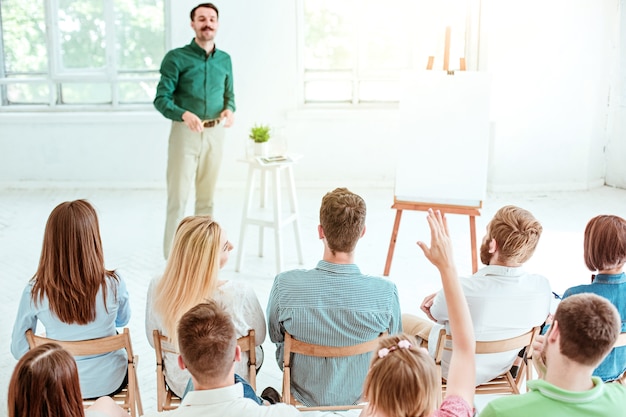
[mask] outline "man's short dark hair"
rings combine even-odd
[[[349,253],[353,251],[365,227],[366,209],[366,205],[363,198],[345,188],[337,188],[323,197],[320,212],[320,223],[323,229],[328,246],[333,253],[338,252]]]
[[[612,349],[621,331],[621,318],[615,306],[605,298],[591,293],[582,293],[567,297],[561,301],[554,315],[554,319],[558,324],[560,339],[560,350],[561,354],[578,363],[589,366],[597,366]]]
[[[181,317],[178,326],[178,337],[179,351],[188,370],[197,381],[203,384],[226,376],[233,364],[237,342],[235,330],[231,317],[218,302],[212,300],[199,304],[191,309]]]
[[[193,8],[190,13],[190,17],[193,22],[194,19],[196,10],[203,7],[210,8],[214,10],[215,11],[218,18],[219,20],[219,12],[217,7],[212,3],[201,3]]]

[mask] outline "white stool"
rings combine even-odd
[[[291,157],[288,161],[265,164],[254,158],[244,160],[249,166],[247,185],[246,199],[244,204],[236,265],[235,269],[238,273],[241,269],[245,244],[246,229],[248,225],[259,225],[259,257],[263,257],[264,227],[274,228],[277,274],[283,270],[282,241],[282,229],[293,222],[298,260],[300,264],[304,263],[303,259],[299,225],[298,220],[298,212],[295,189],[295,185],[292,168],[294,161]],[[260,208],[264,210],[268,187],[266,175],[270,173],[272,194],[273,214],[270,219],[258,217],[253,217],[252,206],[255,184],[255,178],[258,171],[260,175]],[[285,173],[288,183],[287,190],[290,206],[290,212],[284,217],[282,206],[281,189],[281,173]]]

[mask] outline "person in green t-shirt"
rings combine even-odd
[[[160,70],[161,76],[154,101],[155,108],[172,122],[168,146],[167,189],[168,194],[166,223],[163,243],[164,257],[168,258],[172,242],[177,226],[185,215],[185,209],[192,181],[195,177],[195,215],[213,215],[214,193],[222,158],[226,128],[233,124],[235,107],[231,58],[228,54],[216,48],[214,39],[219,26],[219,11],[213,3],[203,3],[191,9],[191,27],[195,33],[194,39],[186,46],[169,51],[163,59]]]
[[[532,415],[556,417],[624,416],[626,407],[626,387],[618,383],[603,383],[600,378],[592,376],[593,371],[611,350],[621,332],[621,320],[618,311],[607,299],[591,293],[583,293],[568,297],[560,303],[554,316],[553,324],[544,338],[540,336],[534,346],[533,357],[541,379],[526,382],[530,392],[496,399],[490,402],[479,417],[519,417]]]

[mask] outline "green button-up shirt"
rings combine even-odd
[[[169,51],[163,59],[160,70],[161,76],[154,101],[154,107],[166,117],[175,121],[182,121],[182,116],[185,111],[190,111],[203,120],[218,118],[221,112],[226,109],[235,110],[231,57],[226,53],[215,48],[208,56],[205,50],[196,43],[194,39],[186,46]]]

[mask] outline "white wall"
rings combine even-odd
[[[619,49],[619,66],[616,71],[618,74],[619,83],[611,90],[611,117],[609,120],[609,132],[611,132],[610,138],[607,145],[607,167],[606,184],[622,188],[626,188],[626,71],[626,29],[626,24],[622,24],[620,28]],[[626,22],[626,0],[621,0],[620,18],[622,22]]]
[[[510,0],[483,0],[480,68],[492,73],[492,138],[488,180],[490,190],[583,189],[603,184],[605,177],[617,186],[626,187],[625,167],[604,154],[605,145],[624,154],[624,109],[617,100],[609,109],[609,92],[617,87],[619,79],[619,0],[564,0],[515,2]],[[304,110],[298,107],[296,1],[267,0],[260,2],[231,0],[218,3],[221,12],[217,46],[232,54],[237,105],[236,124],[228,133],[228,142],[220,184],[244,183],[246,167],[236,160],[244,155],[248,128],[257,121],[285,126],[290,149],[305,155],[295,171],[298,183],[344,185],[359,183],[388,186],[394,183],[396,145],[402,136],[411,135],[399,128],[397,110]],[[63,181],[74,183],[87,181],[99,184],[163,186],[169,124],[152,108],[140,113],[62,113],[30,114],[0,113],[0,184]],[[198,1],[171,0],[172,46],[180,46],[192,40],[188,12]],[[451,153],[449,163],[464,156]]]

